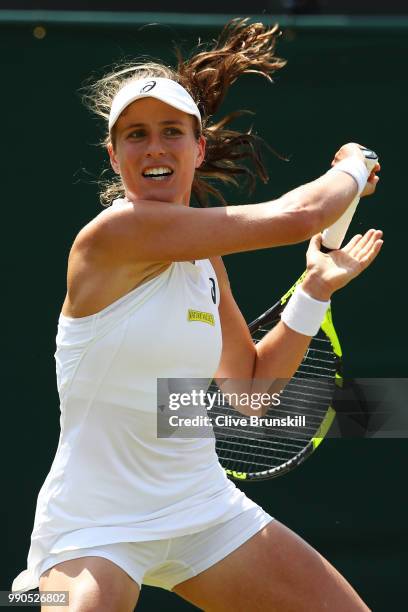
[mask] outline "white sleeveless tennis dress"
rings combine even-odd
[[[218,462],[213,439],[158,439],[156,431],[157,407],[156,390],[157,378],[212,378],[218,366],[222,345],[218,308],[219,292],[215,273],[208,259],[195,262],[174,262],[164,272],[133,290],[95,315],[74,319],[60,315],[57,335],[56,366],[61,415],[61,434],[52,467],[39,493],[27,569],[14,580],[13,591],[37,588],[41,563],[48,555],[80,548],[123,542],[142,542],[192,534],[230,519],[255,506],[227,477]],[[189,309],[205,315],[189,317]]]

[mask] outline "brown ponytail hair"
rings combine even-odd
[[[238,178],[243,177],[249,180],[250,189],[254,188],[257,177],[267,183],[268,175],[261,157],[261,147],[267,143],[250,131],[240,132],[230,128],[229,124],[247,111],[234,111],[216,123],[211,123],[211,118],[219,109],[231,84],[243,73],[256,73],[272,81],[271,74],[285,65],[285,61],[275,56],[276,41],[280,33],[277,25],[269,27],[259,23],[249,24],[247,19],[234,19],[227,24],[211,48],[197,53],[187,60],[183,58],[180,51],[176,49],[177,65],[175,69],[153,62],[129,64],[113,71],[92,85],[84,97],[85,102],[94,112],[108,120],[113,97],[128,81],[145,78],[164,77],[177,81],[193,96],[202,116],[202,132],[207,141],[205,161],[196,171],[192,191],[200,206],[207,206],[210,195],[225,205],[225,200],[218,189],[209,183],[207,179],[217,179],[224,183],[238,185]],[[123,196],[125,192],[119,176],[103,182],[100,197],[102,205],[108,206],[114,198]],[[244,162],[248,160],[253,163],[254,172]],[[104,146],[110,142],[109,132],[103,142]]]

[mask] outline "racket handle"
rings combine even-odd
[[[322,251],[325,252],[340,248],[352,219],[360,199],[360,196],[356,196],[341,217],[331,226],[322,232]],[[374,151],[367,149],[362,149],[363,153],[366,159],[366,166],[370,173],[378,161],[378,157]]]

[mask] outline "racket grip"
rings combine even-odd
[[[356,196],[341,217],[331,226],[322,232],[322,246],[321,251],[326,252],[340,248],[352,219],[360,199],[360,196]],[[375,152],[368,149],[363,149],[363,153],[366,159],[366,166],[370,173],[378,161],[378,157]]]

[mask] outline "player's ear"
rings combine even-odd
[[[112,143],[108,143],[107,148],[108,154],[110,159],[110,163],[113,169],[116,174],[120,174],[119,165]]]
[[[206,146],[206,141],[205,137],[201,134],[199,137],[198,142],[198,149],[195,167],[199,168],[203,162],[205,158]]]

